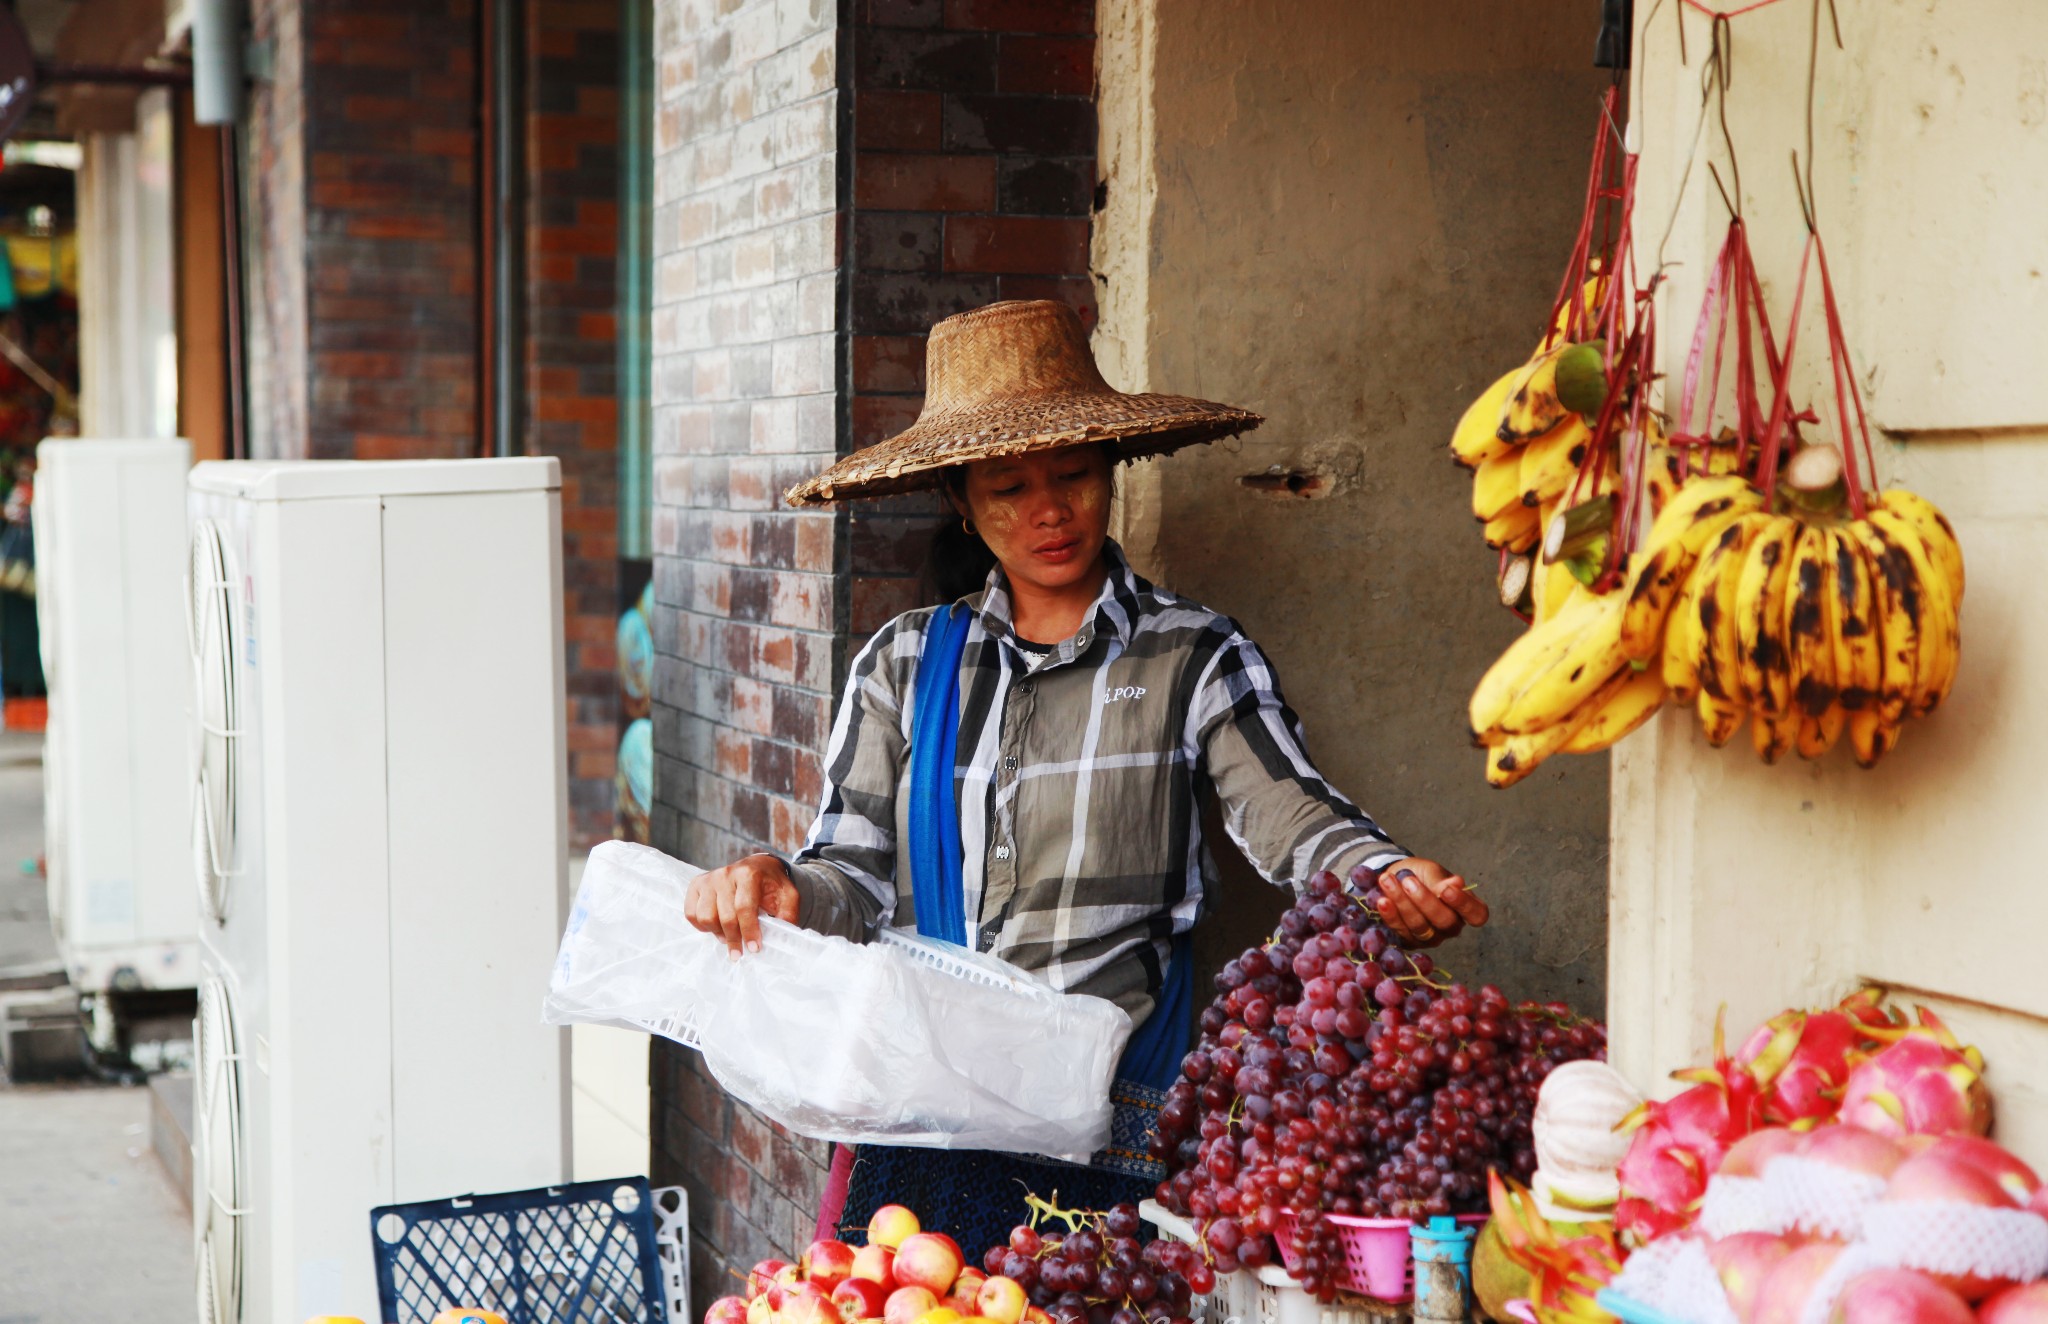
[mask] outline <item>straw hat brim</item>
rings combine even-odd
[[[973,407],[923,415],[905,432],[853,453],[788,492],[786,499],[791,506],[817,506],[938,487],[942,470],[966,463],[1091,443],[1113,442],[1121,460],[1159,455],[1256,428],[1264,421],[1262,415],[1236,407],[1190,397],[1154,394],[1127,394],[1111,390],[983,402]]]

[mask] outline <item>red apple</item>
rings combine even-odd
[[[863,1279],[877,1283],[888,1289],[897,1286],[893,1274],[894,1250],[876,1244],[860,1247],[855,1253],[850,1277]]]
[[[1033,1305],[1027,1307],[1022,1318],[1023,1324],[1053,1324],[1050,1315],[1040,1307]]]
[[[781,1288],[773,1288],[777,1296],[774,1300],[766,1293],[754,1297],[748,1304],[746,1314],[746,1324],[772,1324],[778,1312]]]
[[[785,1289],[783,1304],[778,1312],[782,1324],[844,1324],[839,1310],[833,1303],[829,1292],[819,1284],[807,1281],[801,1281]]]
[[[891,1204],[878,1208],[871,1217],[867,1232],[869,1243],[897,1251],[907,1238],[920,1232],[921,1226],[915,1214],[904,1206]]]
[[[778,1276],[785,1268],[789,1267],[788,1262],[777,1259],[767,1259],[757,1263],[749,1272],[748,1281],[750,1296],[758,1296],[764,1293],[768,1287],[778,1281]]]
[[[1718,1273],[1737,1320],[1747,1321],[1752,1317],[1764,1278],[1795,1246],[1787,1237],[1758,1232],[1747,1232],[1722,1238],[1709,1244],[1708,1254]]]
[[[1977,1316],[1981,1324],[2048,1324],[2048,1279],[2011,1287],[1989,1298],[1978,1307]]]
[[[1962,1299],[1923,1274],[1903,1269],[1879,1269],[1853,1278],[1843,1289],[1830,1316],[1830,1324],[1975,1324],[1973,1315]]]
[[[896,1280],[903,1285],[925,1287],[936,1295],[948,1293],[965,1268],[964,1258],[957,1244],[946,1234],[918,1232],[906,1237],[896,1249],[893,1271]]]
[[[885,1303],[883,1315],[886,1324],[915,1324],[916,1320],[929,1311],[940,1306],[937,1294],[922,1286],[908,1285],[899,1287],[890,1293]]]
[[[966,1296],[971,1300],[977,1296],[980,1288],[989,1276],[984,1270],[969,1264],[957,1276],[950,1290],[949,1295]],[[978,1312],[970,1310],[962,1313],[973,1314]]]
[[[805,1281],[800,1264],[786,1264],[775,1274],[775,1282],[786,1288]]]
[[[1024,1289],[1014,1280],[1004,1276],[987,1278],[976,1293],[977,1313],[999,1324],[1019,1324],[1029,1303]]]
[[[1840,1243],[1822,1241],[1808,1244],[1792,1251],[1780,1260],[1765,1277],[1758,1291],[1752,1317],[1754,1324],[1798,1324],[1807,1300],[1825,1273],[1844,1249]]]
[[[854,1249],[845,1243],[834,1239],[822,1239],[812,1243],[805,1251],[800,1262],[803,1275],[807,1280],[818,1284],[829,1293],[851,1275],[855,1254]]]
[[[889,1292],[883,1285],[867,1279],[852,1277],[843,1280],[833,1289],[831,1299],[846,1320],[870,1320],[882,1318]]]
[[[704,1324],[745,1324],[748,1312],[748,1301],[737,1296],[726,1296],[714,1301],[705,1313]]]

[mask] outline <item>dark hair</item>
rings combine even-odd
[[[980,535],[968,532],[950,500],[932,536],[922,577],[931,602],[949,603],[981,590],[998,560]],[[944,492],[961,506],[966,504],[966,465],[953,465],[940,471]],[[1109,467],[1113,496],[1115,488],[1115,466],[1120,457],[1115,442],[1105,441],[1099,445]]]

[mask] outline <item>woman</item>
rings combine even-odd
[[[695,879],[685,902],[693,925],[724,937],[736,959],[759,944],[759,914],[859,940],[890,924],[963,943],[1038,973],[1058,988],[1112,999],[1138,1026],[1119,1075],[1163,1088],[1185,1052],[1192,1002],[1187,933],[1214,904],[1215,873],[1201,836],[1199,795],[1213,788],[1233,841],[1272,883],[1299,889],[1318,870],[1379,872],[1385,921],[1414,945],[1431,945],[1487,918],[1486,906],[1438,863],[1409,855],[1315,771],[1267,658],[1229,619],[1145,582],[1108,537],[1115,459],[1160,453],[1258,425],[1257,414],[1183,397],[1119,394],[1101,381],[1075,313],[1059,303],[1001,303],[940,322],[928,341],[928,393],[918,421],[908,432],[854,454],[790,493],[791,504],[814,504],[939,485],[997,562],[982,591],[959,604],[908,612],[880,630],[855,659],[827,753],[824,802],[804,848],[791,862],[758,853]],[[926,1151],[921,1164],[987,1203],[988,1181],[1012,1174],[1014,1160]],[[859,1173],[845,1208],[849,1225],[865,1222]],[[1090,1184],[1070,1175],[1059,1187],[1070,1204]],[[1095,1197],[1137,1198],[1143,1187],[1101,1187]]]

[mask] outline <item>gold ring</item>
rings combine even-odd
[[[1418,936],[1420,941],[1429,941],[1435,939],[1437,935],[1436,931],[1433,926],[1425,926],[1425,931]]]

